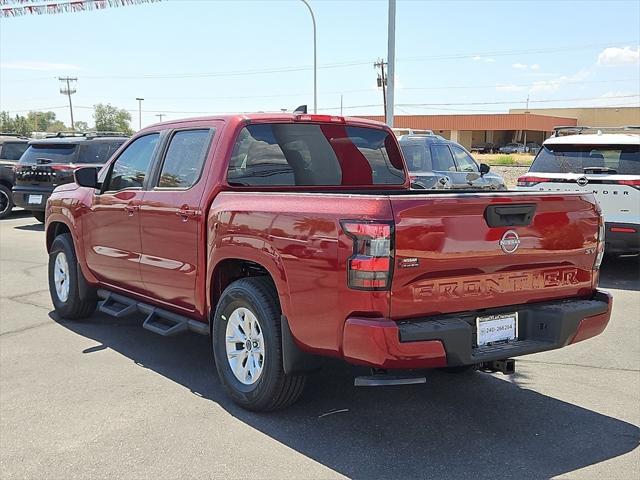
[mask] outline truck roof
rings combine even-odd
[[[207,116],[181,119],[168,121],[151,125],[142,130],[153,129],[162,126],[184,125],[186,123],[201,123],[209,121],[223,121],[231,124],[249,121],[250,122],[294,122],[301,116],[309,117],[311,122],[316,121],[320,123],[324,122],[331,123],[336,120],[330,119],[342,119],[346,124],[368,126],[378,128],[389,128],[386,124],[377,121],[355,117],[342,117],[337,115],[321,114],[304,114],[282,113],[277,112],[275,113],[243,113]]]

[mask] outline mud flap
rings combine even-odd
[[[285,374],[290,375],[296,375],[314,372],[321,368],[321,363],[319,357],[302,351],[296,344],[289,327],[288,321],[283,314],[281,318],[282,344],[283,366]]]

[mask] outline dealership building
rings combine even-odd
[[[487,142],[502,145],[511,142],[534,142],[540,144],[552,134],[554,127],[584,125],[595,127],[616,127],[630,125],[640,125],[640,107],[610,107],[602,108],[585,108],[511,109],[509,113],[499,114],[416,115],[395,115],[394,120],[394,127],[415,130],[430,130],[444,137],[455,141],[470,149],[472,145]],[[366,118],[384,121],[384,116],[367,116]]]

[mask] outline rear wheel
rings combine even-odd
[[[43,211],[33,211],[31,212],[34,218],[40,222],[43,223],[45,222],[45,212]]]
[[[80,319],[88,317],[95,311],[97,304],[97,297],[95,289],[89,287],[84,296],[80,295],[79,280],[79,275],[83,275],[78,268],[76,256],[71,235],[67,233],[58,236],[54,239],[49,256],[49,290],[57,314],[66,319]]]
[[[4,185],[0,185],[0,219],[6,218],[11,212],[14,205],[13,203],[11,191],[9,188]]]
[[[216,366],[221,381],[227,392],[237,404],[249,410],[262,411],[276,410],[293,404],[301,394],[305,383],[305,376],[286,375],[283,368],[282,344],[280,318],[281,314],[277,294],[272,282],[267,277],[256,277],[237,280],[227,287],[219,300],[213,320],[212,342]]]

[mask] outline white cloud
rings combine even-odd
[[[526,64],[519,63],[515,63],[511,65],[513,66],[512,67],[516,69],[524,70],[528,68],[528,65]]]
[[[480,61],[486,63],[494,63],[496,60],[492,58],[487,57],[483,57],[479,55],[475,55],[472,59],[474,61]]]
[[[550,92],[555,92],[565,85],[581,81],[589,77],[590,72],[584,69],[572,75],[563,75],[547,80],[540,80],[535,82],[530,85],[518,85],[510,84],[498,85],[496,88],[497,91],[506,92],[519,92],[528,91],[529,93]]]
[[[531,70],[538,70],[540,69],[540,65],[538,64],[533,64],[530,66]]]
[[[638,47],[634,50],[629,45],[624,47],[610,47],[605,49],[599,54],[597,62],[599,66],[616,66],[637,65],[640,61],[640,47]]]
[[[504,85],[500,85],[496,86],[496,90],[498,91],[505,92],[519,92],[524,91],[528,88],[520,85],[506,84]]]
[[[66,71],[81,70],[80,66],[70,64],[56,63],[33,61],[20,61],[16,62],[1,63],[0,68],[6,69],[19,70],[44,71]]]

